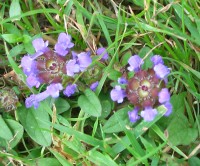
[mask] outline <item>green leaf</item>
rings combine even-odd
[[[57,98],[55,101],[56,110],[58,114],[60,114],[68,110],[69,110],[70,106],[68,102],[64,99],[61,98]]]
[[[5,122],[1,115],[0,116],[0,127],[1,125],[0,133],[0,137],[6,140],[11,140],[13,137],[13,135],[11,131]]]
[[[89,156],[88,154],[87,158],[96,165],[99,166],[103,166],[101,165],[106,166],[118,166],[118,164],[116,164],[114,160],[111,159],[109,155],[105,154],[103,154],[95,150],[90,150],[89,152]]]
[[[189,124],[187,119],[185,115],[182,114],[178,114],[180,115],[176,117],[178,118],[174,118],[170,124],[168,128],[169,136],[169,140],[174,146],[181,145],[188,145],[196,140],[198,136],[198,130],[195,128],[190,127],[190,124]]]
[[[19,20],[20,20],[21,16],[20,18],[21,13],[21,9],[20,5],[19,0],[12,0],[9,11],[9,16],[11,17],[20,16],[18,18],[12,19],[12,21]]]
[[[106,118],[110,113],[111,111],[111,107],[112,107],[110,102],[107,100],[103,100],[102,102],[101,100],[102,110],[102,116],[101,114],[100,119]]]
[[[110,71],[108,77],[112,80],[118,80],[118,78],[122,76],[122,73],[113,69],[113,70]]]
[[[9,43],[13,43],[22,42],[23,41],[23,37],[20,36],[15,34],[5,34],[1,35],[4,40]]]
[[[195,157],[191,157],[188,161],[189,162],[189,166],[196,166],[200,165],[200,159],[198,157],[194,156]]]
[[[30,108],[28,109],[24,107],[25,106],[19,108],[17,111],[20,122],[21,122],[28,134],[34,141],[43,146],[50,146],[52,141],[51,139],[50,126],[49,124],[45,124],[41,122],[44,121],[48,121],[50,122],[49,116],[46,110],[44,110],[48,108],[48,104],[45,102],[41,102],[39,107],[38,109]]]
[[[7,23],[3,24],[3,25],[6,30],[6,32],[8,32],[10,34],[15,34],[19,36],[21,35],[21,31],[17,28],[18,27],[13,24],[9,23]]]
[[[130,108],[126,107],[124,108],[123,108],[119,110],[118,110],[108,119],[103,127],[103,131],[106,133],[110,133],[123,131],[125,126],[120,125],[123,124],[129,124],[130,122],[128,116],[128,111],[130,111]]]
[[[25,45],[21,44],[19,45],[18,45],[14,47],[10,50],[10,56],[14,57],[18,55],[23,51],[24,47],[24,46]]]
[[[90,89],[86,89],[84,93],[86,95],[81,95],[78,99],[78,104],[84,112],[92,116],[98,117],[101,116],[102,108],[99,100],[95,93],[91,90]]]
[[[5,122],[6,122],[8,126],[11,130],[13,134],[13,138],[9,141],[9,147],[14,148],[19,142],[23,136],[24,130],[22,125],[16,121],[11,119],[6,119]]]
[[[57,159],[53,158],[39,158],[41,159],[37,159],[31,163],[30,162],[30,166],[37,166],[35,165],[40,166],[48,166],[46,165],[51,166],[61,166],[61,165]]]

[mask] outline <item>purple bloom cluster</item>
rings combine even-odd
[[[74,45],[71,40],[71,36],[65,33],[59,33],[58,40],[54,47],[54,51],[48,47],[48,41],[45,42],[42,38],[38,38],[32,41],[32,44],[35,50],[35,54],[31,55],[26,55],[21,59],[21,64],[23,71],[27,76],[26,82],[29,87],[34,87],[38,88],[42,83],[48,84],[46,90],[38,94],[33,94],[26,99],[25,103],[27,108],[34,106],[34,108],[38,108],[40,102],[50,96],[54,98],[59,97],[59,92],[63,89],[63,94],[69,97],[74,94],[77,90],[77,84],[68,83],[64,89],[63,86],[67,84],[63,82],[63,77],[75,77],[75,75],[86,70],[92,62],[91,55],[90,57],[90,52],[85,52],[77,53],[70,50]],[[90,88],[94,91],[98,85],[98,82],[94,82]],[[68,57],[72,55],[72,58]],[[106,57],[109,55],[105,55],[105,59]]]
[[[168,74],[171,72],[164,64],[162,57],[158,55],[152,56],[151,60],[153,64],[153,67],[147,71],[142,71],[141,67],[144,62],[138,55],[133,55],[128,61],[129,65],[128,70],[135,72],[134,77],[127,81],[125,78],[118,78],[118,85],[114,87],[110,94],[113,101],[116,101],[121,104],[126,96],[130,102],[134,104],[135,107],[133,111],[128,112],[129,117],[130,121],[134,123],[142,117],[146,121],[152,121],[158,113],[156,109],[154,108],[155,104],[159,103],[165,106],[167,110],[164,116],[169,116],[172,111],[172,106],[170,102],[170,95],[169,91],[165,86]],[[122,88],[122,84],[127,85],[125,89]],[[160,81],[164,80],[163,85]],[[141,109],[140,116],[138,113]]]

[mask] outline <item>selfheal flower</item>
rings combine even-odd
[[[67,96],[68,97],[69,97],[75,93],[77,88],[77,85],[75,84],[69,84],[63,92],[63,94]]]
[[[158,55],[155,55],[151,57],[151,61],[153,62],[154,66],[160,64],[158,63],[163,64],[164,64],[162,57]]]
[[[37,74],[32,73],[27,77],[26,81],[28,86],[31,88],[34,86],[37,88],[39,87],[41,83],[36,75]]]
[[[95,82],[90,85],[90,89],[93,91],[95,91],[99,83],[97,80],[96,82]]]
[[[157,110],[152,108],[153,107],[146,107],[142,112],[141,110],[141,115],[144,119],[146,121],[152,121],[155,117],[157,114]]]
[[[102,56],[101,60],[107,60],[108,58],[108,54],[105,48],[103,47],[101,47],[97,49],[96,54],[100,56]]]
[[[73,77],[76,72],[77,74],[80,70],[80,66],[77,64],[76,60],[69,60],[66,65],[67,74],[68,76],[72,76]]]
[[[58,36],[58,41],[55,46],[54,48],[56,53],[57,53],[62,56],[64,56],[69,53],[70,47],[71,49],[74,45],[71,41],[71,36],[65,33],[60,33],[59,38]]]
[[[142,59],[137,55],[133,55],[135,56],[130,57],[128,61],[128,62],[130,66],[128,68],[129,71],[132,71],[137,72],[140,68],[140,66],[144,63]]]
[[[118,79],[118,83],[121,84],[127,84],[128,82],[125,78],[121,77],[119,78]]]
[[[160,101],[158,102],[162,104],[169,101],[170,99],[170,94],[167,88],[165,88],[161,89],[161,90],[158,94],[159,99],[158,100]]]
[[[137,107],[135,107],[134,110],[128,112],[128,115],[131,122],[134,123],[141,118],[140,117],[138,114],[139,108]]]
[[[54,84],[49,84],[51,85],[47,86],[46,91],[48,94],[54,98],[60,97],[59,96],[59,92],[63,89],[62,84],[58,83]]]
[[[115,86],[115,87],[112,91],[111,89],[111,93],[109,94],[111,94],[111,98],[113,101],[117,101],[118,103],[122,103],[124,98],[126,97],[126,93],[125,90],[121,89],[121,87],[119,86]]]
[[[33,106],[34,106],[35,109],[37,109],[39,105],[39,103],[47,98],[47,97],[52,96],[53,98],[57,98],[59,95],[59,91],[63,89],[61,84],[59,83],[55,84],[52,84],[48,86],[47,87],[45,91],[41,93],[37,94],[34,94],[27,98],[25,102],[26,107],[29,108]]]
[[[169,116],[172,112],[172,108],[173,108],[171,103],[169,102],[167,102],[163,105],[165,106],[167,110],[165,114],[163,115],[165,116]]]
[[[48,48],[47,45],[48,47],[48,41],[44,42],[45,41],[41,38],[36,38],[38,39],[34,39],[32,42],[33,46],[35,49],[36,53],[39,52],[40,54],[40,55],[49,49]]]
[[[77,61],[79,65],[80,69],[80,71],[84,71],[92,62],[92,60],[90,56],[90,52],[85,53],[87,52],[83,52],[79,54],[77,54]]]
[[[153,69],[154,69],[155,72],[158,77],[159,78],[164,79],[170,72],[170,70],[164,65],[160,63],[156,65],[155,65]]]

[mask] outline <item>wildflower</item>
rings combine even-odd
[[[121,87],[119,86],[115,86],[115,90],[114,88],[111,92],[111,98],[113,101],[117,101],[118,103],[122,103],[124,98],[126,97],[126,93],[125,90],[121,89]]]
[[[90,89],[93,91],[95,91],[99,83],[97,80],[96,82],[95,82],[90,85]]]
[[[154,69],[155,72],[158,77],[159,78],[164,79],[170,72],[170,70],[164,65],[160,63],[156,65],[155,65],[153,69]]]
[[[65,33],[60,33],[59,38],[58,36],[58,40],[54,48],[56,53],[62,56],[66,56],[69,52],[70,48],[72,48],[74,45],[75,44],[71,42],[71,36]]]
[[[157,55],[155,55],[151,57],[151,61],[152,61],[154,65],[158,65],[160,62],[160,64],[164,64],[164,62],[161,56]]]
[[[50,96],[54,98],[57,98],[59,95],[59,91],[62,90],[62,85],[59,83],[55,84],[52,84],[48,86],[47,87],[46,91],[42,92],[38,94],[33,94],[29,97],[26,99],[25,104],[27,108],[29,108],[33,106],[34,106],[35,110],[36,109],[39,107],[39,103],[44,100],[48,97]]]
[[[66,95],[68,97],[69,97],[75,93],[77,88],[77,85],[75,84],[69,84],[63,92],[65,96]]]
[[[41,38],[36,38],[38,39],[34,39],[32,42],[33,46],[35,49],[36,53],[40,53],[41,54],[47,51],[48,49],[48,41],[44,42],[45,41]]]
[[[152,121],[155,117],[157,114],[157,110],[152,108],[153,107],[146,107],[142,112],[141,110],[141,115],[144,119],[146,121]]]
[[[127,84],[128,82],[124,77],[120,77],[119,79],[118,77],[118,83],[121,84]]]
[[[166,86],[167,80],[167,76],[171,71],[165,66],[161,56],[157,55],[153,56],[151,59],[153,66],[152,68],[146,70],[142,70],[141,65],[145,62],[137,55],[133,55],[128,61],[129,65],[128,70],[135,72],[133,77],[127,80],[124,78],[119,78],[118,81],[119,84],[125,84],[126,88],[125,92],[120,86],[116,86],[111,92],[111,100],[121,103],[126,95],[127,99],[136,107],[133,111],[128,112],[129,118],[131,122],[136,122],[139,118],[138,111],[141,110],[140,116],[146,121],[152,121],[158,113],[154,107],[158,105],[159,103],[164,105],[167,110],[164,116],[169,116],[172,111],[172,106],[170,102],[170,94]]]
[[[132,71],[137,72],[140,68],[140,66],[144,63],[142,59],[137,55],[132,56],[131,58],[129,58],[128,62],[130,66],[128,68],[129,71]]]
[[[73,55],[73,59],[68,61],[66,65],[67,75],[70,76],[74,76],[74,74],[80,72],[80,71],[84,71],[92,62],[92,60],[90,56],[90,53],[83,52],[79,54],[77,54],[74,52],[71,54]]]
[[[137,107],[135,107],[134,110],[128,112],[128,115],[131,122],[134,123],[141,118],[140,117],[138,114],[139,108]]]
[[[109,57],[107,52],[105,48],[103,47],[101,47],[97,49],[96,54],[100,56],[102,56],[101,59],[102,60],[107,60],[108,58]]]

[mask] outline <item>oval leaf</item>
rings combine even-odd
[[[99,100],[95,93],[89,89],[86,89],[84,93],[85,93],[85,95],[81,95],[78,99],[78,104],[84,112],[92,116],[98,117],[101,116],[102,108]]]
[[[48,107],[47,102],[41,102],[40,105],[40,107],[36,110],[33,108],[26,109],[24,106],[19,108],[20,110],[17,111],[19,118],[20,121],[24,127],[28,134],[34,141],[43,146],[50,146],[52,141],[51,139],[50,126],[48,123],[43,123],[46,122],[50,122],[49,116],[47,112],[47,111],[44,110],[49,108]]]

